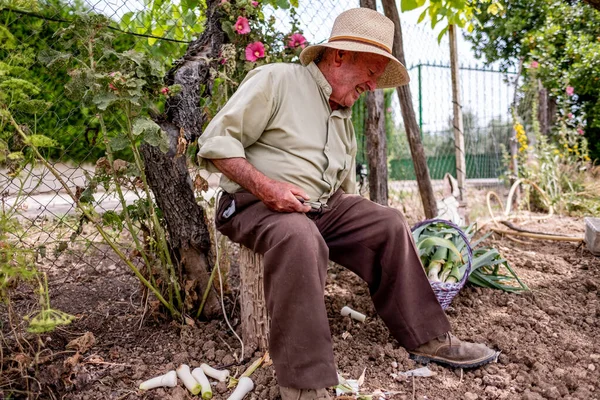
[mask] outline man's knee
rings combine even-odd
[[[327,246],[325,241],[316,226],[312,221],[302,214],[290,215],[290,218],[286,218],[278,224],[278,234],[280,237],[278,241],[278,245],[283,245],[293,252],[306,252],[309,254],[322,252]]]

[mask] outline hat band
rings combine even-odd
[[[373,45],[391,54],[392,52],[390,48],[386,46],[379,42],[364,38],[360,37],[350,36],[336,36],[331,38],[330,37],[329,42],[340,41],[342,40],[347,41],[354,41]]]

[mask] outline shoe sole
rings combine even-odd
[[[420,354],[409,353],[411,359],[418,363],[426,365],[430,362],[434,362],[438,364],[445,365],[457,368],[475,368],[489,363],[493,361],[497,361],[497,359],[501,352],[495,352],[490,356],[486,358],[472,362],[464,363],[460,363],[450,360],[442,358],[435,358]]]

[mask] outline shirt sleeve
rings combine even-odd
[[[198,159],[200,166],[211,172],[221,172],[209,161],[213,159],[238,158],[245,158],[245,149],[258,140],[264,131],[272,115],[273,105],[275,104],[273,82],[271,71],[260,68],[250,71],[238,89],[226,104],[208,124],[198,142],[199,146]]]

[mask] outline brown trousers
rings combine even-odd
[[[218,230],[232,240],[263,255],[265,297],[271,321],[269,350],[275,366],[278,382],[281,386],[302,389],[313,389],[335,386],[338,382],[334,360],[332,341],[324,299],[326,272],[329,259],[353,271],[368,284],[376,310],[393,335],[404,348],[411,349],[450,330],[450,325],[431,288],[424,272],[406,220],[398,210],[382,206],[356,195],[348,195],[338,190],[320,213],[279,213],[270,210],[252,194],[245,192],[222,195],[217,211],[216,220]],[[228,209],[235,199],[235,212],[226,219],[222,214]]]

